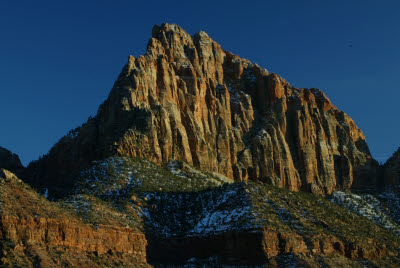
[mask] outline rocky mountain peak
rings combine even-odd
[[[29,180],[38,185],[59,185],[73,183],[70,173],[77,172],[92,161],[115,155],[143,157],[159,164],[175,160],[182,161],[206,171],[217,172],[237,181],[254,180],[294,190],[302,190],[319,194],[328,194],[335,190],[375,184],[377,163],[371,156],[363,134],[351,118],[335,107],[322,91],[315,89],[301,89],[293,87],[283,78],[223,49],[204,32],[198,32],[192,37],[177,25],[164,23],[160,26],[154,25],[146,54],[139,57],[130,56],[107,99],[100,107],[97,116],[59,141],[43,159],[31,164],[28,170],[32,171]]]

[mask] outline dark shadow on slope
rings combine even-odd
[[[265,256],[261,248],[262,232],[250,232],[252,219],[249,213],[250,200],[242,182],[193,193],[150,193],[145,196],[148,197],[145,222],[145,233],[148,241],[147,254],[150,265],[161,266],[168,264],[182,265],[187,264],[203,265],[234,264],[256,265],[265,262]]]

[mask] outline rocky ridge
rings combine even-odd
[[[112,155],[139,156],[161,164],[173,160],[183,161],[206,171],[217,172],[237,181],[251,180],[263,182],[296,191],[301,190],[318,194],[330,194],[336,189],[346,190],[352,187],[375,185],[377,180],[376,170],[379,165],[371,156],[363,134],[351,118],[334,106],[321,90],[315,89],[301,89],[293,87],[281,77],[262,68],[223,49],[203,31],[191,36],[175,24],[154,25],[146,54],[136,58],[131,55],[114,85],[108,98],[100,107],[96,116],[64,137],[40,160],[30,164],[25,177],[27,181],[38,187],[67,188],[74,183],[70,174],[78,171],[95,160],[100,160]]]
[[[17,155],[2,147],[0,147],[0,168],[6,169],[16,173],[23,172],[21,171],[25,168],[24,167],[21,162],[18,155]]]
[[[117,226],[97,225],[84,224],[66,210],[40,196],[12,173],[0,168],[0,266],[5,267],[56,267],[60,267],[64,264],[92,267],[109,263],[129,261],[126,265],[137,267],[147,262],[146,249],[147,242],[144,234],[131,229]],[[94,259],[98,256],[106,254],[102,263]]]
[[[129,215],[133,207],[143,217],[143,228],[148,242],[147,255],[149,263],[158,267],[169,264],[182,265],[232,265],[271,265],[276,259],[280,265],[279,259],[289,255],[302,259],[296,261],[297,265],[310,265],[316,258],[327,263],[335,262],[337,266],[356,265],[358,260],[362,259],[376,265],[397,265],[399,258],[397,251],[400,241],[393,233],[392,229],[380,224],[375,224],[373,220],[347,208],[341,208],[325,198],[302,192],[297,193],[260,183],[245,182],[235,183],[215,178],[213,174],[207,174],[177,163],[159,167],[150,161],[125,157],[115,157],[98,162],[81,173],[84,183],[78,184],[76,191],[94,196],[112,204],[128,204],[122,206]],[[394,225],[398,226],[397,219],[387,211],[382,211],[378,216],[384,215]]]
[[[383,167],[384,173],[384,184],[387,185],[395,185],[399,186],[400,184],[400,147],[385,163]]]
[[[112,157],[105,160],[93,162],[91,166],[81,171],[73,195],[56,202],[50,202],[38,194],[8,171],[1,170],[0,206],[1,260],[4,266],[18,266],[61,267],[66,264],[79,267],[105,266],[143,267],[150,263],[157,267],[171,265],[231,267],[235,265],[253,265],[257,267],[281,267],[285,265],[313,267],[361,265],[395,267],[400,264],[398,249],[400,241],[393,233],[362,216],[340,207],[325,198],[302,192],[297,193],[260,183],[247,182],[235,183],[217,174],[205,173],[180,162],[172,162],[162,167],[142,158]],[[398,218],[393,217],[392,223],[398,225]],[[388,212],[385,217],[392,217]]]

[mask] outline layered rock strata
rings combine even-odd
[[[0,215],[0,219],[1,227],[0,240],[11,240],[18,244],[23,248],[23,244],[35,244],[67,247],[70,251],[78,251],[96,252],[101,255],[110,251],[132,254],[141,261],[146,262],[146,248],[147,242],[144,234],[134,233],[131,228],[126,228],[110,226],[98,226],[94,228],[77,223],[76,220],[26,217],[22,218],[4,215]]]

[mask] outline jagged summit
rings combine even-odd
[[[315,89],[301,89],[293,87],[279,75],[272,73],[249,61],[222,49],[220,45],[202,31],[192,36],[175,24],[163,24],[153,28],[146,55],[138,57],[130,56],[107,99],[100,107],[95,118],[89,119],[87,123],[60,140],[42,160],[30,164],[28,180],[39,187],[43,185],[55,187],[73,183],[72,175],[93,161],[116,155],[142,157],[160,164],[175,160],[183,161],[206,171],[217,172],[237,181],[249,180],[260,181],[293,190],[302,190],[319,194],[328,194],[337,189],[348,189],[354,186],[375,184],[377,163],[371,156],[363,134],[351,118],[335,107],[322,91]]]
[[[187,32],[178,25],[176,24],[163,23],[159,26],[157,24],[153,26],[152,33],[152,37],[157,39],[161,41],[159,38],[160,37],[160,33],[175,32],[173,33],[181,34],[187,37],[188,35],[190,36]],[[199,38],[201,37],[210,39],[210,38],[206,32],[201,30],[195,33],[192,38]]]

